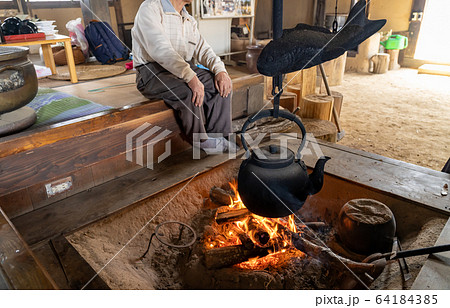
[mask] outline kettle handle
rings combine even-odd
[[[299,117],[292,113],[284,110],[278,110],[278,116],[292,121],[296,123],[299,127],[302,133],[302,141],[297,151],[297,157],[300,158],[301,156],[300,154],[306,142],[306,131]],[[245,132],[249,124],[250,124],[262,118],[269,117],[273,117],[275,109],[267,109],[269,110],[264,110],[253,116],[249,117],[242,127],[241,132],[241,141],[244,148],[247,153],[248,151],[248,147],[244,137]]]

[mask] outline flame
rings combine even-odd
[[[291,215],[286,218],[266,218],[255,214],[251,214],[240,220],[217,226],[219,234],[214,237],[210,237],[205,240],[207,249],[243,244],[241,240],[240,236],[248,237],[252,241],[254,245],[270,249],[270,253],[263,257],[256,257],[248,260],[237,265],[238,267],[248,269],[254,269],[277,264],[279,254],[284,253],[293,247],[291,239],[291,232],[296,233],[301,232],[296,224],[294,215]],[[246,208],[237,190],[237,181],[229,182],[235,196],[230,201],[228,208],[233,210],[244,209]]]

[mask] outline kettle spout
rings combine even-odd
[[[311,187],[308,194],[312,195],[317,193],[321,190],[323,185],[324,171],[324,167],[326,162],[331,158],[327,156],[322,156],[316,163],[315,167],[313,171],[309,176],[310,183]]]

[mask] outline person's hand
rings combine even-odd
[[[192,102],[195,106],[199,107],[202,106],[204,98],[205,93],[204,92],[204,87],[203,83],[199,80],[197,76],[194,76],[188,83],[189,88],[191,89],[193,94],[192,97]]]
[[[232,83],[230,78],[226,72],[219,72],[215,77],[215,85],[219,93],[222,97],[229,97],[227,96],[231,93],[232,87]]]

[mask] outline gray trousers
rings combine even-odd
[[[136,80],[137,88],[147,99],[163,99],[166,104],[175,110],[179,121],[188,139],[193,140],[193,134],[198,133],[202,134],[209,133],[223,133],[225,138],[231,131],[231,94],[227,98],[221,97],[214,83],[214,75],[209,71],[197,67],[190,63],[191,68],[196,72],[197,76],[204,86],[205,95],[202,107],[196,107],[192,102],[192,92],[186,83],[169,72],[157,63],[148,63],[148,64],[137,67],[137,78]]]

